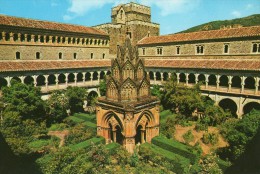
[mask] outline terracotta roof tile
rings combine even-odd
[[[146,67],[156,68],[160,67],[165,68],[170,68],[199,69],[208,69],[229,70],[243,70],[260,71],[260,61],[258,60],[223,60],[217,59],[219,60],[197,59],[194,60],[190,59],[191,60],[183,59],[146,59],[145,62]]]
[[[90,34],[99,35],[103,35],[107,36],[108,35],[104,32],[100,30],[93,28],[84,26],[76,25],[61,23],[47,21],[37,20],[22,18],[0,15],[0,25],[5,25],[9,26],[22,27],[38,29],[51,30],[62,31],[78,33]]]
[[[29,71],[46,70],[65,69],[82,68],[101,67],[110,67],[111,61],[109,60],[86,60],[82,61],[4,61],[0,62],[0,72],[4,72],[21,71]]]
[[[190,41],[195,41],[206,40],[217,39],[234,38],[243,37],[260,36],[260,26],[254,26],[250,27],[245,27],[228,29],[212,30],[208,31],[204,31],[185,33],[181,33],[169,35],[158,36],[154,36],[146,37],[139,41],[138,44],[141,45],[151,44],[162,43],[181,42]]]

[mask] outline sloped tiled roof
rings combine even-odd
[[[10,16],[0,15],[0,25],[20,27],[31,28],[35,29],[52,30],[61,31],[79,33],[87,34],[102,35],[106,36],[108,35],[104,32],[94,28],[84,26],[76,25],[61,23],[47,21],[37,20],[22,18],[14,17]]]
[[[140,45],[144,45],[162,43],[180,42],[191,41],[210,40],[215,39],[219,39],[236,38],[245,37],[260,36],[260,26],[254,26],[250,27],[244,27],[238,28],[224,29],[205,31],[194,32],[186,33],[181,33],[169,35],[158,36],[154,36],[146,37],[139,41],[138,44]]]
[[[46,70],[65,69],[84,68],[106,67],[110,67],[111,61],[109,60],[88,60],[78,61],[80,60],[74,61],[68,61],[62,60],[64,61],[4,61],[0,62],[0,72],[4,72],[21,71],[29,71]]]
[[[232,60],[222,59],[224,60],[218,59],[193,59],[195,60],[189,59],[190,60],[184,59],[145,59],[145,66],[148,68],[168,68],[191,69],[201,69],[224,70],[231,70],[260,71],[260,61],[254,60]],[[61,61],[4,61],[0,62],[0,72],[28,71],[46,70],[69,69],[86,68],[107,67],[111,67],[111,60],[106,59],[104,60],[100,60],[66,61],[65,60]]]
[[[195,60],[189,59],[190,60],[184,59],[163,59],[165,60],[159,59],[146,59],[145,62],[146,67],[153,67],[158,68],[156,67],[169,68],[192,69],[204,69],[225,70],[243,70],[260,71],[260,60],[241,60],[243,59],[237,60],[232,60],[222,59],[224,60],[218,59],[193,59]]]

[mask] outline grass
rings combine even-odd
[[[92,128],[96,128],[96,119],[95,115],[91,114],[78,113],[74,114],[75,115],[69,117],[69,119],[76,123],[82,123],[88,127]]]
[[[39,140],[33,141],[29,143],[29,147],[33,149],[34,150],[40,150],[41,148],[50,144],[50,139],[42,140],[41,139]]]
[[[69,147],[73,150],[76,150],[84,148],[87,148],[91,146],[93,142],[95,144],[99,144],[103,142],[104,142],[104,138],[102,137],[95,137],[90,139],[89,139],[80,143],[73,145],[72,145]]]

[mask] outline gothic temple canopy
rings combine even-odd
[[[106,96],[99,98],[97,104],[97,134],[106,138],[106,143],[116,142],[122,145],[130,152],[134,152],[135,145],[139,143],[150,142],[153,137],[159,135],[159,103],[158,99],[150,95],[150,81],[145,70],[145,63],[143,59],[139,59],[137,47],[131,45],[131,39],[127,38],[123,46],[117,46],[117,57],[111,60],[111,70],[112,74],[108,77],[106,82],[107,88]]]

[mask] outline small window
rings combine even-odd
[[[74,53],[73,57],[74,55],[74,59],[77,59],[77,53]]]
[[[227,53],[225,54],[229,53],[229,44],[224,44],[224,53]]]
[[[62,53],[60,51],[59,55],[59,59],[62,59],[63,57]]]
[[[145,49],[146,48],[142,48],[143,54],[144,56],[146,54]]]
[[[252,52],[255,53],[260,53],[260,43],[253,43],[253,45]]]
[[[179,55],[180,53],[180,46],[176,46],[176,54]]]
[[[132,36],[131,32],[126,32],[126,36],[127,34],[131,40]]]
[[[103,53],[103,59],[105,59],[105,53]]]
[[[20,52],[16,52],[16,59],[20,59]]]
[[[157,55],[162,55],[162,47],[157,47]]]
[[[202,45],[197,45],[196,48],[196,53],[199,54],[204,54],[204,46]]]
[[[36,52],[36,59],[40,59],[40,52]]]
[[[90,56],[91,58],[92,60],[94,55],[92,52]]]

